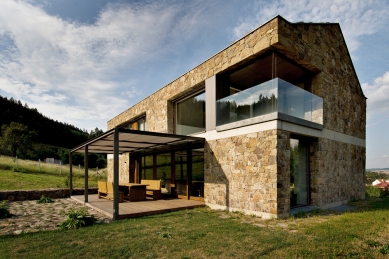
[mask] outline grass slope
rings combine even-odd
[[[371,198],[364,201],[359,201],[352,203],[359,208],[354,211],[342,214],[322,212],[301,215],[297,218],[291,218],[284,220],[265,220],[236,213],[232,213],[212,211],[206,208],[168,213],[160,215],[124,220],[105,225],[98,225],[78,230],[41,232],[14,236],[6,236],[0,237],[0,258],[157,258],[388,258],[389,248],[389,198]]]
[[[67,188],[69,173],[69,167],[68,165],[60,167],[59,165],[40,163],[40,169],[38,162],[18,159],[18,165],[16,166],[15,158],[4,156],[0,156],[0,190],[19,190],[36,189],[59,188]],[[84,187],[84,170],[82,167],[79,173],[78,167],[74,167],[73,172],[73,188],[80,188]],[[88,177],[88,187],[97,187],[97,178],[94,176],[95,170],[89,170]],[[106,180],[106,169],[98,171],[103,175],[98,179],[102,180]]]

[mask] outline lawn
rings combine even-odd
[[[69,165],[63,165],[63,166],[51,164],[39,163],[36,161],[23,160],[19,159],[17,165],[15,159],[11,157],[0,156],[0,190],[19,190],[36,189],[59,188],[68,188]],[[79,170],[78,166],[74,166],[73,171],[73,188],[84,188],[84,169],[82,168]],[[89,187],[97,187],[97,179],[95,175],[96,169],[92,170],[89,170],[88,177],[88,183]],[[100,170],[101,175],[100,180],[106,180],[106,169]]]
[[[372,198],[351,203],[358,208],[350,212],[340,214],[335,212],[321,211],[301,215],[282,220],[278,219],[266,220],[237,213],[214,211],[207,208],[174,212],[152,216],[118,221],[108,224],[97,225],[77,230],[40,232],[27,234],[4,236],[0,236],[0,258],[158,258],[389,258],[389,198]]]

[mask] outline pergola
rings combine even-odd
[[[72,149],[69,155],[70,172],[69,181],[70,195],[72,195],[72,153],[76,152],[80,153],[84,153],[85,180],[84,201],[88,202],[88,153],[113,154],[113,182],[114,188],[113,211],[113,220],[119,220],[119,154],[125,153],[144,152],[149,152],[161,150],[171,150],[193,146],[204,145],[205,139],[197,137],[187,136],[172,134],[143,131],[125,129],[121,128],[114,128]]]

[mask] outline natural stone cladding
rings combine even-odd
[[[266,131],[227,138],[209,141],[205,149],[205,202],[236,209],[255,212],[260,212],[277,215],[277,130]]]
[[[353,198],[365,198],[365,148],[332,140],[324,139],[317,139],[319,140],[310,147],[311,165],[311,187],[312,203],[318,206],[321,206],[342,201],[347,201]]]
[[[313,113],[315,122],[323,122],[323,129],[341,133],[364,140],[366,127],[366,99],[361,88],[339,25],[332,23],[291,23],[278,16],[256,29],[172,82],[109,121],[107,125],[108,129],[119,126],[141,115],[146,113],[147,131],[167,133],[174,133],[174,117],[173,100],[203,88],[205,80],[224,71],[241,65],[258,57],[267,52],[275,50],[313,73],[310,92],[323,98],[323,117]],[[226,138],[207,140],[205,146],[205,202],[210,205],[215,205],[261,215],[288,216],[290,209],[290,137],[292,133],[284,130],[276,129]],[[365,147],[316,137],[311,139],[310,152],[311,201],[313,205],[322,206],[346,201],[353,197],[358,198],[364,197]],[[127,182],[129,178],[129,154],[123,154],[120,158],[120,182]],[[108,180],[112,182],[112,159],[108,159]]]

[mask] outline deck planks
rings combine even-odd
[[[169,199],[151,200],[132,202],[126,201],[122,203],[119,203],[119,219],[139,217],[143,216],[163,213],[176,210],[192,209],[197,207],[201,207],[205,206],[205,203],[201,201],[170,198]],[[97,194],[93,195],[88,195],[88,203],[84,203],[84,195],[71,196],[71,198],[108,216],[111,217],[113,216],[113,202],[114,201],[100,198],[99,200]]]

